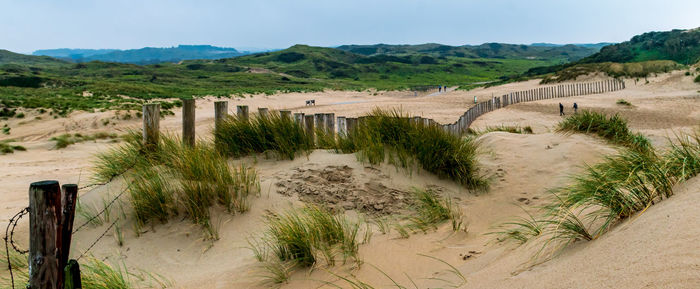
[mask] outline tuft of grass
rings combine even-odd
[[[142,271],[134,272],[130,272],[125,265],[113,266],[98,259],[90,257],[86,257],[80,265],[81,269],[81,279],[83,288],[96,289],[119,289],[152,288],[165,288],[170,285],[168,281],[159,276]],[[29,281],[28,268],[28,264],[27,259],[20,255],[16,256],[11,253],[11,259],[15,282],[15,288],[24,288]],[[0,280],[0,287],[5,288],[11,288],[11,284],[9,278],[2,277]],[[6,260],[3,255],[0,264],[6,264]]]
[[[0,141],[0,155],[2,155],[14,153],[14,151],[26,151],[26,148],[20,145],[15,145],[11,144],[12,140],[3,140],[5,141]]]
[[[259,180],[256,171],[246,167],[232,168],[225,157],[210,143],[200,143],[193,147],[182,144],[181,140],[175,137],[163,135],[159,138],[159,143],[154,149],[146,150],[138,139],[138,135],[130,133],[124,144],[117,148],[99,155],[95,167],[97,180],[108,180],[123,174],[129,185],[128,190],[138,229],[147,224],[163,223],[181,212],[194,223],[202,226],[204,232],[213,239],[217,239],[216,225],[211,223],[210,207],[220,205],[231,213],[242,213],[249,209],[247,198],[252,194],[260,194]]]
[[[362,118],[357,127],[347,134],[338,136],[337,149],[345,153],[358,152],[358,158],[363,161],[367,161],[372,164],[378,164],[387,160],[396,166],[409,169],[417,164],[424,169],[441,177],[456,181],[470,188],[483,188],[487,187],[487,181],[479,175],[478,164],[476,159],[478,144],[471,138],[463,138],[450,134],[437,125],[427,125],[411,122],[409,118],[398,111],[387,111],[376,108],[371,114]]]
[[[553,253],[579,240],[588,241],[596,239],[616,224],[635,215],[643,212],[651,206],[673,195],[672,186],[700,174],[700,130],[694,133],[676,136],[675,140],[669,140],[670,148],[662,154],[652,151],[641,151],[633,149],[622,149],[617,155],[606,157],[604,161],[595,165],[586,167],[584,172],[571,178],[573,182],[569,185],[551,190],[552,197],[548,204],[541,207],[538,218],[530,214],[528,219],[522,219],[502,224],[498,231],[491,233],[499,236],[499,241],[510,239],[523,243],[536,236],[542,236],[546,239],[540,252],[551,247]]]
[[[359,224],[349,221],[342,215],[334,215],[328,210],[314,206],[309,206],[301,208],[293,209],[281,214],[271,214],[266,217],[267,230],[259,240],[248,241],[251,249],[255,254],[257,259],[263,263],[262,269],[266,272],[266,282],[275,283],[284,282],[289,275],[290,270],[295,267],[305,268],[315,266],[321,261],[330,266],[334,265],[338,257],[342,256],[343,263],[352,260],[356,261],[359,248],[358,236]]]
[[[277,112],[271,112],[264,116],[259,116],[248,120],[240,118],[236,116],[232,116],[218,125],[215,132],[216,144],[217,149],[225,155],[235,157],[240,157],[256,153],[262,153],[270,151],[274,152],[278,159],[294,159],[297,154],[301,152],[308,152],[314,148],[314,142],[311,136],[307,135],[303,127],[288,117],[283,117]]]
[[[630,131],[627,125],[627,121],[623,118],[616,114],[609,117],[602,113],[585,110],[580,113],[572,115],[560,122],[557,129],[560,132],[573,132],[590,133],[595,134],[615,144],[622,145],[640,151],[648,151],[652,148],[649,140],[641,134],[635,134]]]
[[[531,126],[527,126],[522,128],[518,126],[508,126],[502,125],[500,126],[492,126],[488,127],[482,131],[469,130],[468,133],[470,134],[477,135],[481,135],[492,132],[505,132],[519,134],[532,134],[533,132]]]
[[[429,228],[437,228],[437,225],[442,223],[448,220],[452,220],[452,227],[453,231],[458,231],[463,225],[462,213],[458,206],[454,205],[450,198],[441,198],[438,194],[431,190],[422,190],[414,189],[414,195],[415,199],[414,206],[416,213],[416,215],[410,218],[412,226],[410,227],[425,231]]]
[[[623,99],[618,99],[616,102],[616,104],[626,106],[631,106],[633,105],[629,102]]]

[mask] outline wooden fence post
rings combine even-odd
[[[144,146],[148,149],[154,149],[157,147],[159,138],[159,131],[160,109],[160,103],[152,103],[143,105],[143,142]]]
[[[68,262],[72,238],[73,227],[75,212],[77,201],[78,186],[75,184],[65,184],[62,186],[61,205],[61,216],[59,228],[61,229],[60,233],[61,239],[61,254],[58,261],[59,267],[59,273],[63,276],[64,269]],[[62,279],[65,283],[68,280]]]
[[[302,125],[304,121],[304,113],[294,113],[294,119],[295,123]]]
[[[321,113],[316,113],[315,115],[314,113],[315,123],[315,129],[318,130],[325,131],[325,114]]]
[[[58,181],[43,181],[30,184],[29,191],[30,241],[29,252],[29,288],[40,289],[58,289],[61,284],[63,272],[59,272],[59,256],[63,256],[60,232],[61,208],[61,196],[60,187]]]
[[[82,285],[81,280],[79,264],[76,260],[70,260],[66,266],[64,270],[64,288],[60,289],[82,289]]]
[[[281,117],[284,118],[290,118],[291,120],[292,115],[290,110],[280,110],[279,112]]]
[[[335,133],[335,114],[333,113],[326,113],[324,117],[325,119],[325,128],[327,133],[334,135]]]
[[[357,118],[346,118],[346,128],[347,134],[351,134],[353,130],[357,127]]]
[[[269,113],[269,109],[268,108],[264,108],[260,107],[259,109],[258,107],[258,113],[259,117],[267,117]]]
[[[249,120],[249,110],[248,106],[244,105],[238,105],[237,108],[237,117],[242,120]]]
[[[337,130],[339,135],[346,135],[347,133],[347,128],[346,117],[342,116],[338,116],[337,119],[337,124],[338,128]]]
[[[221,122],[225,120],[228,115],[228,101],[216,101],[215,103],[214,101],[215,117],[215,131],[218,131],[219,126]]]
[[[191,147],[195,145],[195,99],[183,99],[182,117],[183,125],[183,143]]]
[[[314,117],[313,113],[308,115],[304,115],[304,126],[306,134],[310,137],[312,141],[313,141],[315,133],[314,124]]]

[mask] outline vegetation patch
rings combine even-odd
[[[334,149],[344,152],[358,152],[358,157],[363,161],[367,161],[372,164],[378,164],[388,160],[390,164],[409,169],[417,165],[439,176],[453,180],[471,188],[485,188],[487,184],[485,179],[479,175],[476,157],[478,145],[473,139],[457,137],[445,131],[437,125],[426,125],[412,122],[409,118],[396,111],[385,111],[377,109],[359,122],[357,127],[347,134],[339,136]]]
[[[596,239],[616,224],[642,212],[654,204],[673,195],[672,189],[674,185],[700,174],[700,131],[690,135],[681,135],[671,142],[670,149],[662,154],[652,151],[643,152],[632,149],[622,149],[618,155],[607,157],[602,163],[587,167],[584,173],[572,177],[573,184],[551,190],[551,199],[534,215],[528,214],[529,218],[520,218],[503,224],[491,234],[497,234],[499,241],[513,240],[522,245],[534,237],[543,236],[545,242],[540,252],[555,252],[579,240],[587,241]]]
[[[108,181],[117,176],[123,175],[128,181],[128,190],[132,207],[137,224],[137,233],[143,225],[165,222],[179,214],[183,214],[194,223],[202,226],[210,239],[218,239],[218,230],[210,221],[210,208],[215,205],[221,206],[231,213],[239,213],[247,211],[249,207],[247,199],[251,194],[258,194],[260,189],[256,171],[243,166],[231,169],[226,158],[217,151],[212,144],[200,143],[193,148],[183,144],[178,138],[162,135],[157,147],[153,148],[144,147],[138,134],[133,133],[126,137],[127,141],[121,146],[99,155],[95,167],[96,180]]]
[[[626,106],[631,106],[633,105],[629,102],[623,99],[618,99],[616,102],[616,104]]]
[[[625,146],[640,151],[646,151],[651,150],[651,145],[648,139],[639,133],[632,133],[627,126],[627,121],[623,118],[616,114],[609,117],[602,113],[585,110],[577,114],[571,115],[559,123],[557,130],[560,132],[575,132],[596,134],[612,143]]]
[[[0,155],[11,154],[15,152],[16,151],[26,151],[26,148],[20,145],[14,145],[12,144],[13,140],[2,140],[4,141],[0,141]]]
[[[88,141],[92,141],[104,139],[109,139],[117,141],[118,137],[117,133],[109,133],[101,132],[91,135],[85,135],[78,133],[72,134],[65,134],[50,138],[50,140],[56,142],[54,148],[57,149],[62,149],[67,147],[73,144]]]
[[[481,135],[492,132],[505,132],[519,134],[533,134],[532,126],[519,127],[521,126],[508,126],[502,125],[500,126],[490,126],[480,131],[474,130],[470,128],[468,129],[467,133],[473,135]]]
[[[323,208],[314,206],[300,207],[280,214],[270,213],[266,218],[267,229],[261,238],[254,240],[249,240],[250,247],[260,262],[265,275],[265,282],[269,285],[282,283],[286,281],[294,268],[308,268],[324,264],[330,266],[335,265],[337,261],[347,262],[348,261],[359,262],[357,256],[360,242],[358,239],[359,223],[349,221],[342,215],[335,215]]]

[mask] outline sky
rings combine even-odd
[[[30,53],[39,49],[64,48],[104,48],[131,49],[145,47],[169,47],[181,44],[207,44],[226,47],[285,48],[295,44],[305,44],[317,46],[334,46],[346,44],[405,44],[438,43],[450,45],[479,44],[489,42],[524,44],[542,42],[563,44],[578,43],[621,42],[643,32],[700,27],[700,0],[576,0],[355,0],[260,0],[242,1],[194,0],[0,0],[0,48],[22,53]]]

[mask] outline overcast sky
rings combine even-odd
[[[432,42],[452,45],[477,44],[492,42],[527,44],[535,42],[574,43],[620,42],[642,32],[694,28],[700,26],[700,0],[529,0],[316,0],[262,0],[240,1],[187,0],[0,0],[0,48],[27,54],[37,49],[60,48],[109,48],[128,49],[146,47],[167,47],[182,44],[207,44],[229,47],[285,48],[297,43],[321,46],[332,46],[344,44],[415,44]]]

